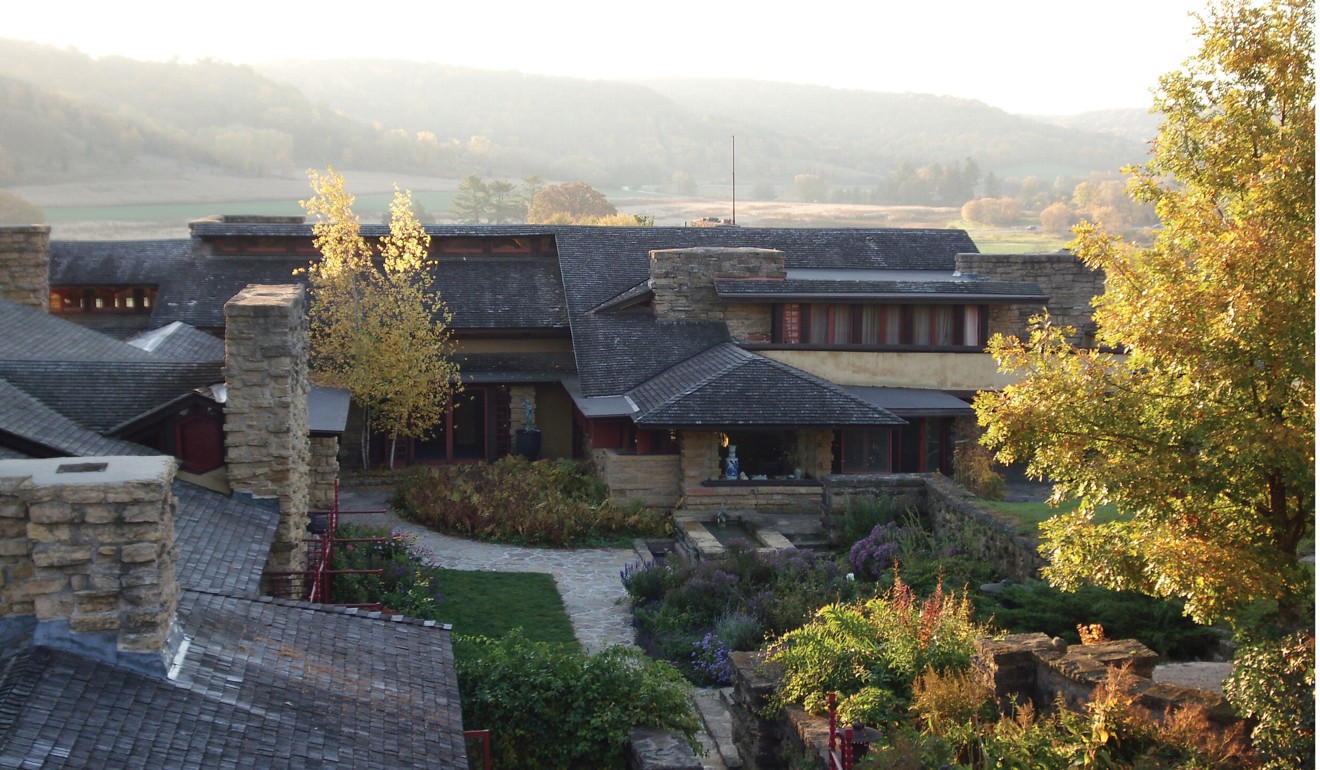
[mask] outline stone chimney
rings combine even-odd
[[[242,290],[225,304],[226,330],[226,362],[225,445],[229,482],[234,492],[267,499],[279,506],[280,518],[266,569],[272,572],[296,572],[306,569],[306,527],[308,522],[310,449],[307,410],[309,382],[306,295],[300,285],[252,285]],[[298,595],[302,583],[296,580],[272,586],[277,593]]]
[[[0,226],[0,296],[11,301],[47,312],[49,301],[49,255],[50,227],[46,225],[6,226]]]
[[[174,458],[158,457],[98,457],[0,461],[0,644],[30,635],[35,644],[62,649],[157,677],[166,677],[183,638],[175,622],[178,588],[175,572],[174,520],[175,504],[171,489],[175,471]]]
[[[663,321],[726,321],[733,339],[743,342],[766,342],[770,340],[771,315],[770,304],[724,303],[716,293],[715,280],[783,280],[786,276],[784,252],[772,249],[752,248],[695,247],[650,251],[650,287],[653,293],[656,319]]]

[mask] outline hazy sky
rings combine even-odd
[[[212,58],[241,64],[283,59],[393,58],[567,76],[609,79],[676,75],[754,78],[889,92],[923,92],[977,99],[1018,114],[1060,114],[1118,107],[1149,107],[1158,75],[1176,68],[1194,51],[1192,11],[1204,11],[1207,0],[902,0],[821,0],[787,3],[662,0],[652,3],[569,0],[526,2],[427,0],[342,3],[233,0],[208,4],[130,0],[104,3],[37,0],[7,7],[0,36],[71,47],[93,56],[117,55],[154,60]]]

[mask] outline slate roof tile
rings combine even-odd
[[[276,511],[241,501],[187,482],[175,481],[173,488],[178,504],[175,526],[179,556],[176,561],[176,574],[182,588],[253,597],[259,592],[262,574],[279,518]]]
[[[190,643],[176,681],[159,680],[68,653],[38,647],[12,658],[0,687],[0,767],[37,766],[51,768],[271,767],[276,768],[467,768],[448,627],[372,617],[310,606],[184,591],[180,595],[179,620]]]
[[[0,434],[7,434],[22,443],[39,445],[49,451],[40,453],[54,456],[107,455],[154,455],[160,453],[141,445],[106,437],[89,430],[74,422],[47,406],[5,380],[0,378]],[[5,441],[0,435],[0,444]]]
[[[767,426],[790,427],[856,425],[900,425],[906,422],[880,407],[869,404],[827,381],[768,358],[746,351],[731,343],[726,343],[681,363],[629,392],[629,396],[640,410],[634,420],[640,425],[663,427],[722,426]]]

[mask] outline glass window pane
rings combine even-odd
[[[847,344],[851,343],[852,315],[852,307],[848,305],[832,305],[833,315],[833,329],[831,341],[834,344]]]
[[[867,431],[867,470],[880,473],[887,473],[890,469],[890,457],[891,443],[889,431],[876,429]]]
[[[810,312],[809,321],[810,343],[823,345],[829,343],[829,309],[828,305],[812,305],[808,307]]]
[[[930,345],[932,340],[931,317],[931,306],[918,305],[913,307],[913,329],[912,344],[917,345]]]
[[[897,345],[901,343],[902,321],[902,308],[896,305],[884,306],[884,344],[891,345]]]
[[[968,305],[964,307],[964,344],[970,347],[981,347],[980,342],[980,328],[981,324],[980,311],[980,306],[974,305]]]
[[[864,432],[857,430],[844,430],[843,435],[843,466],[845,470],[855,471],[863,469],[865,465]]]
[[[935,330],[934,341],[936,345],[948,346],[953,344],[953,306],[936,306],[934,310],[935,322]]]
[[[881,343],[882,311],[881,306],[873,305],[862,306],[861,315],[861,330],[862,336],[860,342],[866,345],[876,345]]]

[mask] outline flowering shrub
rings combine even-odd
[[[850,550],[849,561],[855,573],[863,579],[878,580],[893,567],[901,552],[901,540],[910,534],[908,528],[902,527],[893,522],[875,525],[868,536],[856,542]]]
[[[729,649],[714,632],[708,632],[701,640],[693,645],[691,655],[691,670],[698,685],[728,685],[732,673],[729,660]]]
[[[681,562],[669,565],[648,564],[626,567],[620,574],[633,601],[634,623],[638,630],[639,643],[653,656],[670,661],[695,682],[711,682],[716,640],[726,651],[756,649],[767,634],[781,633],[804,623],[820,607],[831,602],[851,600],[856,594],[856,584],[847,580],[835,560],[806,551],[786,551],[769,554],[735,550],[723,558],[695,563]],[[699,648],[703,653],[693,658]]]
[[[821,609],[810,623],[785,634],[770,649],[770,657],[785,669],[774,702],[777,707],[796,702],[819,714],[825,710],[827,693],[836,692],[844,697],[839,710],[845,721],[875,719],[892,721],[910,696],[914,679],[928,670],[939,672],[962,670],[969,666],[974,640],[990,630],[972,620],[972,607],[966,596],[946,593],[940,583],[929,597],[919,600],[908,586],[896,577],[894,586],[881,596],[854,604],[831,604]],[[876,687],[887,692],[874,694]]]

